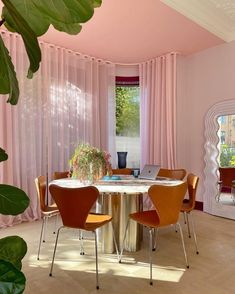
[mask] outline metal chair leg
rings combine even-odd
[[[185,217],[188,231],[188,237],[191,238],[190,225],[189,224],[188,213],[186,212],[184,212]]]
[[[158,229],[159,228],[154,228],[153,231],[153,244],[152,251],[156,251],[157,243]]]
[[[41,229],[40,237],[38,251],[37,260],[39,260],[40,252],[41,245],[42,241],[43,231],[44,233],[45,219],[45,215],[42,220],[42,224]]]
[[[54,249],[53,256],[52,260],[51,267],[50,271],[49,276],[52,276],[53,267],[54,263],[55,256],[58,240],[58,239],[60,231],[63,227],[64,226],[60,227],[57,231],[57,233]]]
[[[97,243],[97,235],[96,231],[94,231],[95,237],[95,248],[96,262],[96,287],[97,291],[99,288],[98,273],[98,251],[97,246],[98,248]]]
[[[53,235],[54,233],[55,235],[57,226],[59,214],[57,214],[55,218],[54,228]]]
[[[43,234],[43,241],[45,244],[45,238],[46,240],[45,235],[46,237],[46,232],[48,221],[48,216],[45,216],[45,220]]]
[[[126,226],[124,235],[122,244],[119,257],[119,263],[121,263],[122,253],[123,255],[125,241],[126,237],[127,230],[129,225],[130,219],[128,219]]]
[[[194,222],[193,215],[194,214],[190,213],[191,220],[193,233],[194,239],[196,250],[196,254],[199,254],[197,242],[197,238],[196,235]]]
[[[184,239],[181,226],[180,223],[177,223],[178,226],[180,231],[181,238],[183,250],[186,264],[186,267],[189,268],[189,267],[186,251],[185,246]]]
[[[118,260],[119,262],[120,258],[119,252],[116,239],[114,228],[113,225],[113,221],[112,223],[111,221],[112,231],[114,242],[115,247]]]
[[[153,237],[153,233],[154,229],[150,228],[149,231],[149,239],[150,237],[149,244],[149,256],[150,272],[150,285],[153,285],[152,276],[152,251]]]
[[[84,255],[85,254],[84,250],[83,241],[83,231],[81,230],[79,230],[79,234],[80,246],[80,255]]]
[[[218,181],[218,189],[217,193],[215,197],[216,202],[219,202],[220,201],[220,197],[222,192],[222,181]]]
[[[184,219],[184,223],[187,224],[186,216],[185,215],[185,211],[183,214]]]

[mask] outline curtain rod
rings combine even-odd
[[[100,58],[98,58],[77,52],[67,48],[54,44],[39,40],[39,43],[45,44],[53,48],[62,49],[66,50],[67,51],[76,55],[81,56],[85,58],[89,58],[98,62],[102,62],[104,63],[117,65],[124,66],[137,66],[144,63],[148,62],[160,57],[163,57],[168,54],[176,54],[180,55],[180,53],[176,51],[174,51],[158,56],[154,57],[154,58],[137,63],[129,63],[113,62],[109,60],[105,60]],[[2,29],[1,28],[0,32],[4,34],[14,35],[18,37],[21,36],[17,33],[9,32],[9,31]]]

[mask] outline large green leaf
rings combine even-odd
[[[22,260],[25,255],[27,251],[27,245],[25,241],[21,237],[17,236],[10,236],[0,239],[0,259],[7,261],[13,264],[16,268],[20,270],[22,266],[21,260]]]
[[[99,7],[101,6],[102,2],[102,0],[92,0],[92,3],[94,8]]]
[[[29,199],[25,192],[22,190],[16,187],[9,185],[4,184],[0,184],[0,213],[6,215],[16,215],[22,213],[28,207],[29,203]]]
[[[94,12],[94,8],[100,6],[103,0],[49,0],[51,1],[45,0],[11,0],[11,2],[20,14],[27,22],[33,31],[35,32],[36,36],[40,36],[44,34],[48,29],[51,23],[57,30],[65,32],[71,34],[78,34],[81,29],[80,23],[83,23],[87,21],[93,16]],[[19,29],[13,20],[8,10],[5,7],[3,10],[3,16],[6,20],[5,26],[11,31],[19,32]]]
[[[38,70],[40,62],[41,62],[41,53],[39,45],[36,34],[34,32],[30,27],[27,22],[24,18],[18,11],[15,7],[10,0],[2,0],[5,6],[5,9],[7,9],[8,13],[5,13],[4,16],[5,17],[7,22],[10,21],[10,26],[16,30],[22,36],[27,53],[29,58],[30,64],[28,72],[28,78],[32,78],[34,73]],[[10,20],[6,17],[11,16]]]
[[[33,0],[11,0],[12,3],[17,10],[24,18],[27,22],[30,27],[38,37],[42,35],[45,34],[49,27],[50,23],[48,18],[44,15],[37,9],[32,1]],[[7,20],[5,24],[8,30],[15,32],[18,32],[18,28],[15,25],[15,23],[8,11],[6,7],[4,7],[2,12],[3,18]]]
[[[65,32],[72,35],[76,35],[77,34],[81,31],[82,27],[79,23],[77,24],[64,24],[60,22],[56,23],[54,20],[53,24],[54,28],[59,31]]]
[[[83,23],[87,21],[92,17],[94,12],[93,1],[87,0],[69,0],[71,1],[63,0],[31,0],[39,10],[50,19],[50,20],[53,25],[53,21],[59,22],[67,24],[78,23]]]
[[[0,92],[1,94],[5,94],[9,93],[9,97],[7,101],[8,102],[13,105],[17,104],[19,95],[19,89],[15,71],[14,69],[14,65],[12,63],[11,58],[7,49],[5,46],[0,34]]]
[[[8,159],[8,156],[6,152],[4,152],[6,151],[1,148],[0,149],[0,162],[5,161]]]
[[[26,280],[24,274],[11,264],[11,263],[4,260],[0,260],[0,293],[3,294],[22,294],[25,288],[25,284]]]

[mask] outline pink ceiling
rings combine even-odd
[[[72,36],[50,29],[41,39],[47,42],[71,49],[75,51],[114,62],[119,63],[134,63],[147,60],[171,51],[176,51],[186,55],[220,44],[225,42],[158,0],[103,0],[102,6],[96,9],[93,18],[83,25],[82,31],[76,36]]]

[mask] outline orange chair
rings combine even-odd
[[[235,203],[235,168],[233,167],[219,167],[219,176],[220,178],[218,182],[218,186],[219,190],[217,195],[216,196],[216,201],[218,201],[219,203],[220,199],[221,193],[230,193],[233,200],[234,205]]]
[[[68,178],[68,177],[70,173],[69,171],[64,171],[66,172],[54,172],[53,174],[53,178],[54,180],[59,179]]]
[[[183,180],[185,178],[186,174],[186,170],[184,169],[167,169],[161,168],[159,171],[158,176],[164,177],[171,178],[179,180]]]
[[[35,183],[38,197],[40,205],[41,213],[43,219],[42,224],[41,230],[40,237],[38,252],[37,259],[39,260],[40,251],[42,239],[43,239],[43,242],[45,242],[45,237],[47,222],[48,218],[59,215],[59,211],[56,205],[55,204],[51,205],[47,205],[46,202],[46,177],[44,176],[40,176],[35,179]]]
[[[189,215],[191,216],[191,220],[193,233],[196,249],[196,253],[199,254],[197,243],[197,239],[196,236],[194,223],[193,218],[192,211],[195,207],[196,197],[196,193],[199,180],[199,177],[191,173],[187,176],[188,193],[189,199],[185,199],[183,202],[181,209],[181,212],[183,212],[185,217],[185,219],[188,229],[188,234],[189,238],[191,238],[189,221],[188,217]]]
[[[180,232],[183,249],[187,268],[189,267],[185,247],[184,240],[181,227],[178,221],[179,216],[181,207],[187,188],[187,184],[188,183],[184,182],[178,185],[174,186],[153,185],[148,189],[148,194],[155,208],[154,210],[142,211],[130,214],[129,217],[124,236],[123,243],[120,255],[119,262],[121,262],[126,234],[128,227],[130,219],[135,221],[141,224],[149,229],[150,240],[149,245],[149,252],[150,274],[150,285],[153,285],[152,278],[152,264],[153,238],[154,230],[163,227],[171,225],[178,225]]]
[[[66,171],[64,172],[54,172],[53,175],[53,180],[68,178],[70,175],[70,171]],[[80,255],[84,255],[86,253],[84,252],[83,239],[84,239],[82,230],[80,230],[79,233],[79,240],[81,241],[80,246]]]
[[[125,175],[131,175],[132,173],[132,169],[130,168],[124,168],[120,169],[112,169],[112,174],[116,175],[114,174]]]
[[[89,186],[78,188],[72,188],[62,187],[52,184],[49,188],[51,194],[57,205],[61,215],[63,225],[57,231],[57,235],[54,250],[50,272],[49,276],[52,276],[52,273],[55,256],[59,234],[61,229],[65,227],[83,230],[90,231],[95,234],[95,243],[96,265],[96,288],[99,289],[98,274],[98,260],[97,237],[96,230],[106,224],[112,221],[112,217],[109,215],[101,214],[89,213],[93,205],[96,201],[99,195],[99,192],[97,188],[93,186]],[[114,241],[116,250],[118,255],[117,243],[115,239],[115,235],[113,234]]]

